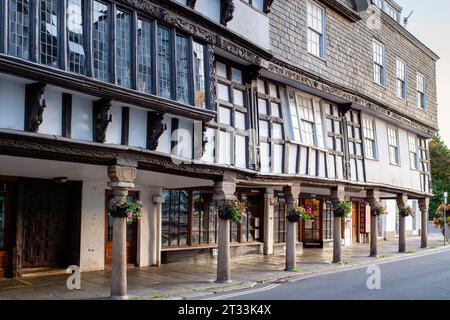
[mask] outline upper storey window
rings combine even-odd
[[[10,0],[8,3],[8,23],[9,27],[8,38],[8,54],[23,59],[29,59],[30,35],[30,4],[28,0]]]
[[[264,0],[244,0],[244,2],[248,3],[257,9],[261,11],[265,10],[264,9]]]
[[[316,56],[323,58],[324,56],[324,12],[323,8],[308,0],[307,5],[308,27],[308,33],[307,37],[308,45],[308,52]]]
[[[58,67],[58,21],[57,17],[58,7],[59,2],[56,0],[42,0],[40,3],[40,63],[48,65],[54,67]]]
[[[422,109],[425,110],[426,106],[426,102],[425,85],[425,76],[419,73],[417,75],[417,106]]]
[[[396,86],[397,96],[405,100],[406,98],[406,63],[399,59],[397,59],[396,64],[396,78],[397,78],[396,82]]]
[[[84,47],[83,24],[83,13],[82,0],[68,0],[67,15],[67,32],[68,46],[67,51],[69,71],[75,73],[81,74],[85,74],[85,56],[86,56]]]
[[[109,9],[107,5],[97,1],[94,1],[93,6],[93,11],[92,16],[93,20],[92,33],[93,55],[94,69],[94,78],[103,81],[108,82],[110,81],[109,66],[109,51],[110,42],[109,17]]]
[[[364,136],[365,154],[366,158],[373,159],[373,160],[377,159],[377,147],[376,140],[375,125],[375,121],[373,118],[363,117],[363,130]]]
[[[398,140],[398,134],[397,129],[396,129],[392,127],[388,127],[387,130],[388,134],[389,154],[390,163],[394,165],[400,165],[399,149]]]
[[[131,22],[131,18],[130,14],[119,10],[117,10],[116,19],[116,61],[117,83],[118,85],[129,88],[131,87]]]
[[[393,19],[398,22],[400,22],[400,12],[388,3],[387,1],[383,0],[372,0],[371,2],[382,10]]]
[[[384,45],[379,42],[375,40],[373,40],[373,49],[374,77],[374,81],[379,84],[381,85],[385,85],[385,49]]]

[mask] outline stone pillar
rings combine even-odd
[[[150,238],[150,247],[152,251],[150,259],[150,266],[161,266],[161,244],[162,214],[162,203],[164,202],[164,198],[160,195],[154,195],[152,201],[153,199],[153,210],[151,219]]]
[[[334,216],[333,242],[333,263],[341,263],[341,244],[342,246],[341,230],[342,218]],[[331,190],[331,202],[335,208],[340,202],[345,200],[345,186],[340,185],[335,188]]]
[[[218,218],[218,245],[217,268],[217,278],[216,282],[221,283],[227,283],[231,282],[230,259],[230,227],[231,221]],[[214,188],[214,194],[213,199],[218,207],[229,201],[232,201],[236,199],[235,192],[236,188],[236,184],[233,178],[231,177],[224,176],[224,180],[215,183]]]
[[[377,203],[380,204],[380,194],[379,190],[367,190],[367,200],[369,203],[371,210],[371,221],[370,226],[371,224],[370,243],[370,257],[378,257],[378,220],[379,218],[376,213],[375,208]]]
[[[271,188],[266,188],[265,198],[264,203],[264,242],[263,251],[264,255],[273,255],[274,251],[274,190]]]
[[[126,240],[126,224],[127,218],[117,217],[113,217],[113,235],[111,287],[111,299],[127,299],[127,263]],[[128,190],[134,188],[134,183],[137,173],[137,169],[133,167],[129,167],[114,165],[108,167],[108,176],[110,180],[107,185],[112,189],[113,198],[120,199],[127,197],[128,193]]]
[[[407,207],[408,197],[406,194],[399,194],[396,199],[397,204],[399,211],[399,252],[402,253],[406,252],[406,218],[403,213],[406,207]]]
[[[287,221],[286,230],[286,262],[285,271],[292,271],[296,270],[296,257],[297,235],[297,229],[298,223]],[[283,188],[286,206],[286,213],[289,213],[293,207],[293,206],[297,204],[299,199],[300,193],[300,186],[287,186]]]
[[[428,246],[428,219],[430,199],[429,197],[425,197],[427,198],[419,199],[418,203],[421,213],[421,248],[427,248]]]

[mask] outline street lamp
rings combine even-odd
[[[444,225],[443,223],[444,229],[444,247],[446,244],[446,231],[447,219],[447,215],[448,197],[448,192],[444,192],[444,205],[445,203],[444,212]]]

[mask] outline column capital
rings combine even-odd
[[[335,206],[336,202],[337,203],[345,200],[345,186],[343,185],[338,185],[338,186],[332,189],[331,192],[331,200]]]
[[[300,185],[293,185],[291,186],[287,186],[283,187],[283,191],[285,199],[286,204],[294,204],[298,202],[301,191],[301,189]]]
[[[381,193],[379,190],[380,189],[368,189],[366,193],[366,197],[370,203],[371,200],[378,202],[380,201],[380,197]]]
[[[154,196],[153,198],[153,202],[156,204],[160,204],[165,202],[165,200],[163,196]]]
[[[232,181],[229,180],[225,181],[226,180],[222,181],[215,182],[214,187],[214,193],[213,200],[218,202],[231,201],[236,200],[235,192],[236,190],[236,183],[233,179]]]
[[[115,165],[112,165],[108,167],[108,176],[111,181],[111,182],[118,183],[130,183],[132,184],[136,178],[137,174],[137,170],[135,167],[131,167]]]
[[[422,213],[428,212],[430,203],[430,197],[426,197],[418,200],[418,204],[419,208]]]
[[[408,199],[408,195],[404,193],[402,194],[398,194],[396,198],[397,205],[398,207],[400,212],[405,209],[406,206],[407,208]]]

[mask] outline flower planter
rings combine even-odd
[[[232,211],[230,209],[226,208],[221,208],[220,210],[219,208],[218,214],[219,218],[223,220],[231,220],[232,216]]]
[[[127,207],[112,207],[110,211],[110,215],[115,218],[128,218],[127,209]]]
[[[287,218],[288,221],[292,223],[294,223],[299,222],[300,218],[300,216],[298,215],[288,215]]]

